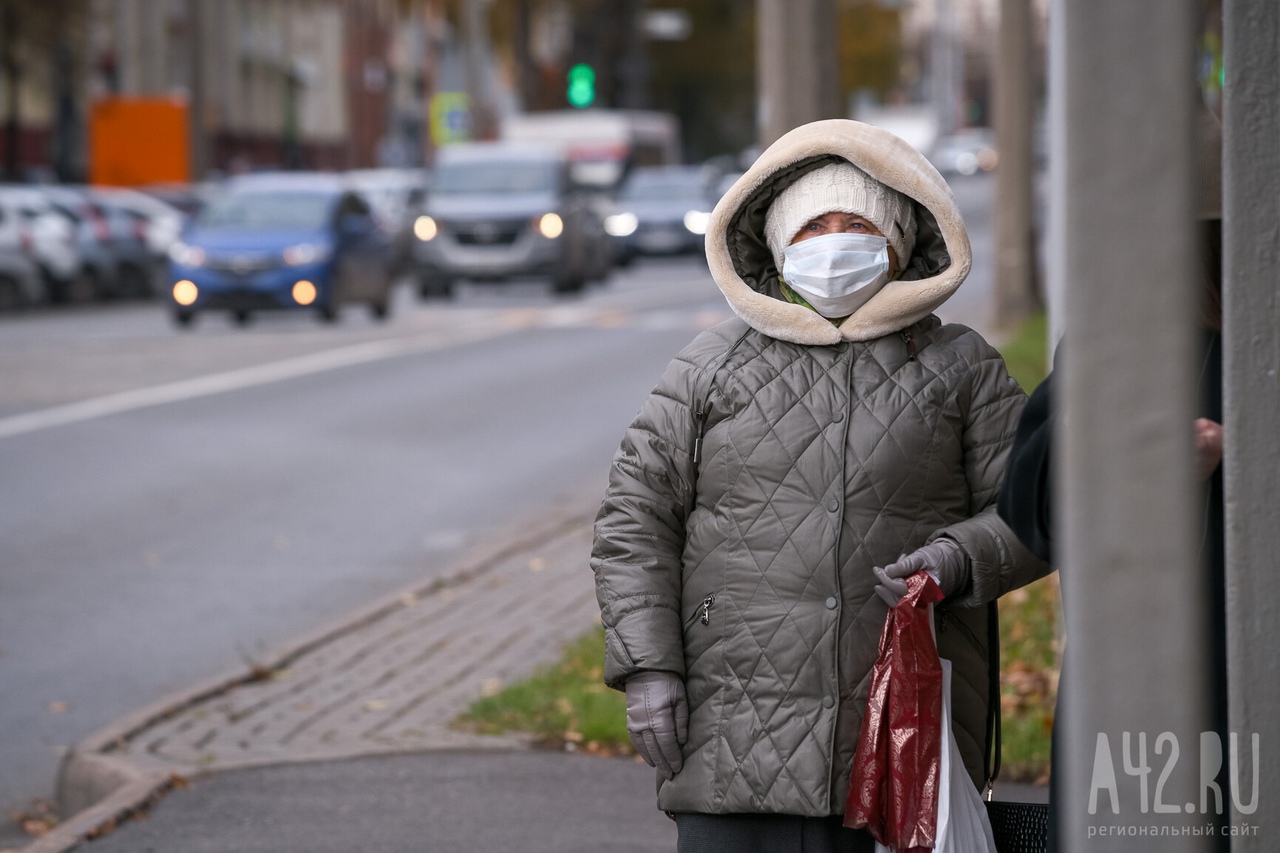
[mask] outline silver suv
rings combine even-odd
[[[605,278],[612,264],[611,247],[603,226],[603,217],[589,192],[572,184],[565,155],[558,149],[506,143],[468,143],[439,150],[428,197],[415,226],[414,256],[419,292],[425,297],[449,297],[456,280],[495,281],[528,276],[549,276],[556,293],[578,292],[590,281]]]

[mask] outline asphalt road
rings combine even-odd
[[[333,327],[299,316],[263,316],[243,330],[213,316],[180,333],[154,303],[39,312],[0,319],[0,531],[0,811],[12,814],[36,798],[50,798],[60,754],[80,738],[125,714],[199,680],[237,669],[272,648],[455,564],[471,549],[518,531],[530,519],[597,500],[621,432],[669,359],[700,330],[729,314],[699,259],[642,262],[578,299],[556,299],[540,284],[463,288],[454,303],[421,303],[405,287],[391,322],[380,326],[353,308]],[[976,254],[971,280],[940,313],[987,331],[990,296],[990,178],[955,181]],[[22,842],[12,826],[2,826],[0,849]]]

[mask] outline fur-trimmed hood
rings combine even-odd
[[[735,313],[750,326],[772,337],[805,345],[830,345],[845,341],[866,341],[896,332],[931,314],[960,286],[971,268],[971,252],[967,233],[949,186],[927,159],[899,137],[878,127],[851,120],[835,119],[812,122],[792,130],[773,143],[719,201],[711,215],[706,236],[706,251],[711,273]],[[777,270],[764,237],[765,213],[778,193],[805,172],[843,158],[914,201],[918,230],[915,248],[898,278],[890,282],[838,327],[814,311],[781,298]]]

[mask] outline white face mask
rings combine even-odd
[[[798,292],[821,316],[835,318],[850,316],[889,281],[889,265],[888,244],[885,238],[872,235],[840,232],[822,235],[792,244],[784,249],[782,277],[786,284]]]

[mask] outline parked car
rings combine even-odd
[[[579,292],[588,282],[606,277],[613,262],[602,216],[590,191],[571,182],[567,158],[560,148],[528,144],[485,142],[441,148],[431,179],[431,190],[423,211],[414,224],[415,242],[414,260],[420,293],[425,297],[451,296],[455,280],[499,281],[524,276],[550,276],[555,293]]]
[[[932,148],[929,159],[942,174],[974,175],[979,171],[991,171],[996,167],[998,160],[994,131],[984,127],[960,129],[953,134],[939,138]]]
[[[158,291],[166,269],[169,250],[180,236],[184,223],[184,216],[182,212],[168,203],[148,194],[131,189],[114,188],[100,190],[97,195],[102,201],[124,213],[127,218],[135,239],[140,235],[147,254],[147,274],[149,291]]]
[[[149,292],[148,264],[144,239],[139,228],[125,212],[97,198],[92,188],[66,185],[41,186],[41,191],[55,208],[71,220],[80,266],[67,291],[58,297],[70,301],[121,296],[143,296]]]
[[[706,171],[696,166],[635,167],[621,188],[617,198],[615,211],[606,222],[606,229],[615,241],[620,263],[626,264],[639,255],[702,253],[708,218],[717,198]]]
[[[415,220],[422,212],[429,188],[429,173],[426,169],[410,168],[353,169],[345,174],[355,189],[364,195],[390,237],[392,245],[392,265],[396,275],[410,271],[414,237],[413,229]]]
[[[0,203],[0,311],[12,310],[40,300],[43,290],[39,268],[32,250],[32,240],[29,226],[19,210],[9,205]]]
[[[52,301],[72,287],[72,283],[81,266],[72,220],[53,207],[39,188],[22,185],[0,185],[0,233],[0,243],[26,242],[29,247],[28,255],[34,260],[38,271],[38,292],[31,301]]]
[[[240,324],[248,321],[255,310],[314,310],[328,322],[337,319],[343,303],[367,303],[378,320],[388,316],[392,285],[388,236],[379,226],[367,202],[337,176],[315,173],[283,173],[246,176],[230,180],[222,192],[210,199],[170,250],[169,299],[176,323],[188,326],[199,312],[214,310],[229,311]]]

